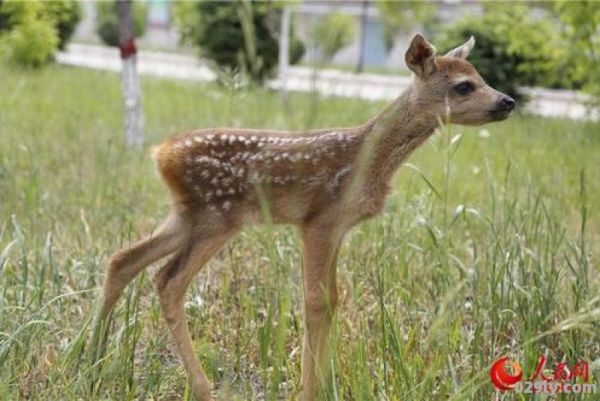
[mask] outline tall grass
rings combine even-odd
[[[502,354],[521,361],[526,375],[532,373],[539,356],[545,352],[551,361],[598,361],[600,355],[598,254],[600,183],[600,137],[598,125],[516,116],[509,121],[482,129],[452,127],[441,130],[401,168],[384,214],[354,229],[342,246],[339,268],[340,306],[335,323],[332,400],[492,400],[529,399],[510,393],[495,393],[486,370]],[[126,151],[122,146],[122,108],[117,75],[55,67],[36,72],[0,69],[0,367],[0,399],[101,400],[189,399],[189,389],[161,317],[150,279],[154,266],[131,286],[119,306],[104,350],[94,347],[93,321],[108,254],[154,228],[167,212],[167,197],[146,151]],[[301,312],[301,266],[297,232],[283,226],[246,229],[206,267],[188,293],[186,307],[195,348],[221,400],[295,400],[300,382]],[[223,90],[218,86],[145,79],[143,83],[148,147],[172,133],[192,128],[224,125],[277,128],[354,125],[374,115],[383,104],[291,94],[286,112],[282,111],[279,95],[263,90]],[[595,399],[591,397],[562,395],[559,400]],[[309,115],[317,100],[318,115]]]

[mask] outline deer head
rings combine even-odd
[[[466,60],[475,43],[473,36],[463,44],[455,48],[442,56],[437,55],[435,47],[422,36],[418,34],[413,38],[405,56],[405,60],[408,67],[414,74],[413,89],[413,101],[420,105],[424,113],[430,113],[447,123],[466,125],[479,125],[494,121],[506,119],[515,107],[515,101],[510,97],[490,87],[483,79],[471,63]]]

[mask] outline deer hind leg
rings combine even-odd
[[[227,241],[237,231],[231,228],[216,228],[212,227],[196,235],[193,234],[184,248],[169,261],[158,273],[155,279],[159,295],[161,308],[173,339],[176,345],[191,384],[193,392],[198,400],[203,401],[211,400],[210,385],[194,353],[193,346],[186,322],[184,304],[186,289],[198,272],[206,263]]]
[[[336,266],[338,252],[342,237],[327,227],[321,227],[317,226],[303,228],[304,258],[304,333],[302,367],[302,401],[313,401],[320,389],[326,388],[331,373],[329,357],[329,333],[338,300],[336,280]]]
[[[120,250],[111,256],[103,289],[103,301],[99,317],[104,320],[109,314],[124,289],[145,267],[178,249],[185,238],[187,230],[174,211],[159,227],[155,232],[136,242],[129,247]]]

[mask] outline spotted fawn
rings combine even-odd
[[[155,156],[159,172],[169,188],[173,203],[172,212],[155,232],[113,255],[107,270],[100,319],[109,319],[112,308],[125,287],[144,267],[170,254],[171,258],[159,271],[155,278],[162,311],[189,378],[193,392],[199,401],[211,400],[211,387],[196,358],[185,318],[184,300],[187,287],[210,258],[244,225],[261,223],[294,224],[300,227],[303,245],[304,338],[303,343],[301,400],[313,401],[331,375],[328,351],[328,335],[338,300],[336,286],[336,262],[341,241],[348,230],[361,221],[377,214],[383,207],[392,175],[408,156],[443,123],[477,125],[508,118],[515,105],[513,99],[489,87],[466,58],[475,43],[473,38],[442,56],[437,55],[434,47],[421,35],[415,35],[405,55],[405,62],[415,76],[408,88],[377,116],[360,126],[299,132],[240,129],[206,129],[189,132],[169,139],[155,150]]]

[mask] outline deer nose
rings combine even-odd
[[[500,101],[500,108],[503,110],[509,111],[513,110],[516,104],[515,100],[508,96],[503,96],[501,100]]]

